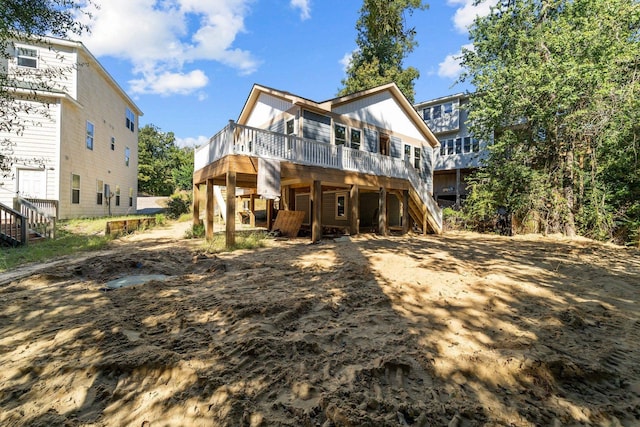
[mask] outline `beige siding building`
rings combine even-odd
[[[16,195],[30,199],[42,199],[58,201],[58,218],[91,217],[136,213],[138,150],[138,119],[143,113],[81,42],[47,38],[41,41],[30,43],[14,43],[9,53],[9,59],[0,64],[0,72],[5,72],[16,84],[18,102],[27,103],[32,107],[28,112],[23,108],[19,115],[25,130],[21,133],[0,131],[0,140],[10,140],[14,159],[7,177],[0,178],[0,203],[11,206]],[[57,69],[53,76],[48,76],[46,88],[28,88],[29,80],[34,81],[32,76],[52,68]]]

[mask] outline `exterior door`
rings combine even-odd
[[[36,170],[32,169],[18,169],[17,174],[18,192],[21,197],[45,199],[46,197],[46,171],[39,169]]]
[[[385,155],[390,155],[390,140],[389,135],[382,133],[381,132],[380,137],[379,144],[380,154]]]

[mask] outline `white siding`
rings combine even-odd
[[[256,103],[247,120],[246,125],[254,127],[261,127],[270,124],[272,120],[291,108],[294,105],[290,102],[267,94],[261,93]]]
[[[363,122],[368,123],[383,129],[387,129],[395,133],[401,134],[419,140],[424,140],[424,137],[416,126],[407,116],[405,112],[398,103],[388,91],[386,91],[364,98],[358,99],[353,102],[336,107],[332,112]]]
[[[78,58],[75,49],[61,46],[44,46],[30,45],[22,43],[16,43],[17,48],[23,47],[37,50],[37,69],[32,69],[28,67],[19,67],[17,64],[16,50],[10,51],[9,68],[9,74],[18,73],[20,80],[29,80],[25,73],[37,73],[37,70],[53,69],[59,70],[48,83],[51,87],[66,93],[73,98],[77,98],[77,90],[76,81]]]
[[[12,206],[12,198],[18,190],[17,169],[44,169],[46,176],[46,197],[54,199],[57,195],[56,171],[59,167],[57,153],[59,104],[51,104],[47,110],[41,104],[30,101],[22,101],[36,109],[29,114],[21,114],[20,119],[25,126],[24,132],[20,135],[13,133],[0,132],[0,140],[9,139],[13,156],[17,160],[13,165],[8,177],[0,178],[2,183],[2,191],[0,191],[0,202]]]

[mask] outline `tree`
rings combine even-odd
[[[412,67],[403,68],[403,62],[407,55],[412,52],[416,45],[414,28],[406,28],[405,14],[411,15],[414,9],[426,10],[427,6],[420,0],[364,0],[356,26],[358,33],[356,41],[358,48],[353,54],[347,70],[347,76],[342,82],[343,88],[339,91],[339,95],[345,95],[391,82],[395,82],[408,99],[413,102],[415,97],[414,82],[419,76],[418,70]]]
[[[0,131],[19,135],[29,123],[25,121],[25,117],[32,115],[48,116],[48,101],[38,96],[36,91],[48,91],[54,89],[51,82],[66,72],[65,67],[50,67],[44,70],[33,71],[29,69],[16,70],[10,76],[7,72],[7,61],[12,56],[13,44],[20,41],[43,42],[43,36],[66,37],[70,34],[79,34],[88,28],[77,18],[90,15],[84,9],[91,0],[2,0],[0,7]],[[13,143],[10,138],[2,138],[0,142],[0,171],[5,177],[10,172],[13,164],[18,161],[25,163],[37,163],[39,159],[16,159],[13,155]]]
[[[193,148],[181,148],[176,145],[173,132],[163,132],[157,127],[153,125],[146,125],[140,129],[138,147],[138,192],[156,196],[167,196],[178,190],[190,190],[192,186],[193,164]]]
[[[462,78],[470,80],[476,89],[469,102],[470,125],[475,135],[487,141],[493,140],[486,166],[473,180],[468,209],[483,213],[498,206],[506,206],[523,221],[530,215],[540,218],[544,230],[572,235],[576,232],[600,238],[612,237],[617,220],[634,221],[640,226],[638,138],[640,111],[638,104],[640,52],[640,5],[634,0],[511,0],[498,3],[488,16],[476,19],[470,33],[474,48],[464,52],[463,63],[466,71]]]

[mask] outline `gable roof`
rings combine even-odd
[[[417,111],[395,83],[389,83],[377,87],[338,97],[324,101],[318,102],[284,91],[279,90],[256,84],[254,84],[239,116],[237,121],[242,124],[247,120],[261,93],[263,93],[288,101],[295,105],[321,113],[331,112],[338,107],[361,100],[361,99],[377,95],[386,91],[394,98],[407,117],[416,127],[425,140],[433,147],[439,146],[439,141]]]

